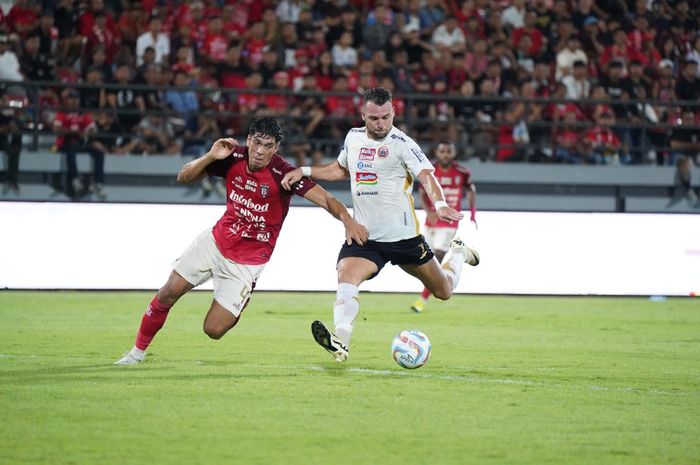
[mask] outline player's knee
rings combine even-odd
[[[203,329],[205,333],[210,338],[216,340],[221,339],[225,335],[229,328],[218,327],[213,325],[209,325],[205,323]]]
[[[452,295],[452,291],[450,287],[448,286],[441,286],[433,291],[432,292],[434,296],[434,297],[440,300],[448,300]]]

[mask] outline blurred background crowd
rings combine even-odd
[[[384,86],[394,91],[398,126],[425,145],[448,138],[457,145],[461,159],[602,164],[606,163],[673,164],[680,158],[698,161],[700,125],[700,29],[698,0],[213,0],[199,1],[157,0],[47,0],[42,2],[17,0],[0,17],[0,78],[4,88],[2,129],[5,147],[12,146],[10,123],[30,134],[55,134],[54,150],[102,153],[198,155],[220,135],[240,135],[254,115],[275,115],[283,119],[286,133],[285,155],[304,164],[335,156],[347,129],[360,123],[358,109],[359,96],[367,87]]]

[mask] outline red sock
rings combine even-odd
[[[426,300],[431,296],[431,292],[426,288],[425,287],[421,294],[421,297],[425,300]]]
[[[135,346],[141,350],[146,350],[149,345],[156,334],[163,326],[168,315],[168,313],[171,307],[160,302],[156,295],[151,302],[147,310],[144,315],[138,332],[136,338]]]

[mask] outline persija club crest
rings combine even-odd
[[[377,149],[377,154],[379,158],[384,159],[382,158],[387,158],[389,155],[389,151],[388,147],[384,146],[382,146]]]

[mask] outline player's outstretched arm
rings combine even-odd
[[[344,205],[328,192],[319,185],[316,185],[303,196],[308,200],[325,209],[345,225],[346,242],[349,246],[353,241],[360,245],[364,245],[368,239],[368,231],[365,226],[359,224],[351,217]]]
[[[183,184],[190,184],[203,178],[206,174],[206,167],[214,161],[224,159],[231,155],[234,149],[238,146],[238,142],[232,138],[223,138],[216,141],[208,152],[200,157],[184,165],[178,174],[177,178],[177,182]]]
[[[444,197],[443,190],[435,177],[432,170],[424,169],[418,173],[417,178],[435,207],[436,214],[441,219],[447,221],[457,221],[462,219],[464,215],[462,213],[447,206]]]
[[[337,160],[329,164],[311,167],[299,167],[285,174],[281,182],[281,184],[285,189],[290,190],[292,185],[299,181],[304,176],[310,177],[315,180],[336,181],[350,178],[347,170],[341,166]]]

